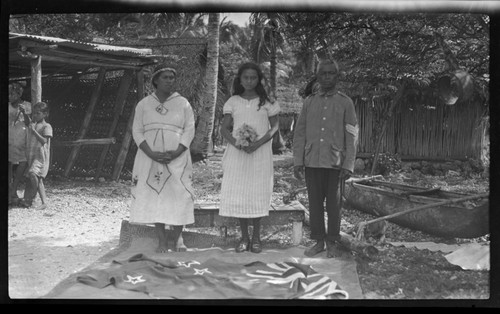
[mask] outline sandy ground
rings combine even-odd
[[[49,183],[47,189],[49,201],[48,209],[40,210],[15,207],[9,209],[8,218],[8,297],[13,299],[38,298],[49,292],[56,284],[70,275],[88,266],[117,246],[120,232],[121,221],[128,218],[128,188],[125,184],[108,182],[101,185],[95,182],[83,181],[66,183],[54,181]],[[99,195],[92,195],[92,191],[98,191]]]

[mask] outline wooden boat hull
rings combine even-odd
[[[424,188],[375,180],[346,183],[344,194],[346,206],[377,216],[384,216],[407,210],[415,207],[466,196],[465,194],[442,191],[438,189],[430,190]],[[411,212],[388,220],[399,225],[424,232],[432,235],[449,238],[475,238],[483,236],[489,233],[489,201],[482,199],[480,203],[472,208],[468,208],[459,203],[428,208]]]

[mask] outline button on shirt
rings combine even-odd
[[[320,91],[305,100],[294,131],[293,149],[294,153],[294,165],[318,168],[343,168],[352,172],[354,168],[354,163],[356,152],[356,145],[358,133],[357,119],[353,102],[347,95],[337,91],[332,91],[325,93]]]

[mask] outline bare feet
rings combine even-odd
[[[160,241],[160,242],[156,250],[156,253],[167,253],[168,251],[168,242],[166,242]]]
[[[19,197],[15,196],[11,196],[10,198],[9,196],[9,205],[17,206],[21,200]]]
[[[35,209],[37,210],[44,210],[48,207],[47,206],[46,204],[44,204],[40,205],[40,206]]]
[[[318,240],[315,245],[309,248],[308,248],[304,251],[304,255],[309,256],[307,257],[312,257],[324,251],[325,242],[322,240]]]
[[[330,258],[339,258],[343,256],[346,252],[338,242],[335,242],[327,240],[326,242],[327,252],[327,257]]]
[[[175,246],[175,251],[178,252],[183,252],[187,251],[187,247],[184,244],[182,234],[180,234],[178,238],[177,242]]]
[[[17,206],[18,204],[21,207],[26,208],[30,208],[32,205],[32,201],[24,199],[22,199],[18,202]]]

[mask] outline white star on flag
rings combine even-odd
[[[200,265],[200,262],[196,261],[183,262],[179,261],[178,264],[179,266],[183,266],[187,268],[190,268],[191,265]]]
[[[145,282],[147,280],[142,279],[142,275],[135,277],[134,277],[127,275],[127,280],[123,281],[126,282],[128,282],[134,284],[134,285],[141,282]]]
[[[195,275],[203,275],[204,273],[208,273],[212,274],[209,270],[208,272],[208,268],[202,269],[198,269],[194,268],[195,272],[194,276]]]

